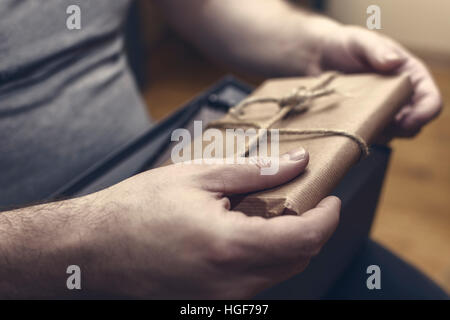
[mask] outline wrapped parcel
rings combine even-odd
[[[257,215],[269,217],[285,214],[300,214],[312,208],[322,199],[330,193],[347,172],[356,162],[367,154],[367,148],[390,123],[395,115],[411,96],[412,90],[409,79],[406,75],[385,76],[373,74],[357,74],[353,75],[333,74],[326,74],[319,77],[312,77],[271,79],[266,81],[251,94],[246,100],[220,120],[210,124],[208,128],[215,128],[222,131],[225,138],[226,128],[245,129],[255,127],[259,129],[280,129],[279,140],[279,153],[282,154],[298,147],[303,147],[309,152],[310,160],[306,171],[286,184],[273,188],[249,194],[231,196],[232,207],[249,215]]]

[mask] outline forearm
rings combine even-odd
[[[193,0],[187,1],[165,0],[158,0],[168,19],[175,28],[204,52],[242,70],[268,75],[288,75],[310,73],[307,67],[320,58],[320,48],[323,35],[330,32],[339,25],[335,22],[323,16],[300,9],[282,0],[229,0],[225,1],[217,0]]]
[[[69,291],[66,285],[66,281],[69,276],[66,272],[68,265],[77,265],[81,267],[91,260],[90,246],[92,229],[102,221],[93,218],[92,212],[99,209],[93,196],[81,198],[46,204],[0,213],[0,298],[30,298],[73,297],[86,291]]]

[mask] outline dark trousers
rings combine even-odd
[[[414,267],[408,264],[374,241],[369,240],[350,266],[326,296],[325,299],[445,299],[449,299],[448,295],[430,279]],[[366,268],[370,265],[379,265],[381,272],[381,289],[374,289],[370,290],[367,288],[366,281],[369,276],[366,272]]]
[[[326,299],[379,299],[396,300],[400,299],[404,300],[427,299],[446,300],[450,298],[443,290],[427,277],[415,268],[402,260],[377,243],[371,240],[367,240],[360,251],[355,257],[348,268],[344,272],[325,296],[321,298]],[[274,287],[254,298],[259,299],[300,299],[304,298],[304,293],[296,292],[295,288],[298,281],[298,288],[302,285],[299,280],[299,277],[295,277],[286,281],[284,285]],[[380,269],[380,289],[368,289],[367,284],[367,280],[371,275],[366,272],[369,265],[377,265]],[[290,290],[285,290],[287,286]]]

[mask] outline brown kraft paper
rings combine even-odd
[[[361,74],[347,75],[339,74],[328,86],[337,92],[313,99],[306,111],[298,113],[292,111],[270,128],[275,129],[283,128],[312,129],[319,129],[341,130],[358,136],[370,145],[382,131],[392,120],[395,115],[411,96],[412,88],[408,77],[404,75],[386,76],[371,74]],[[339,136],[297,135],[280,135],[280,155],[298,147],[303,147],[309,152],[310,160],[306,171],[284,185],[250,194],[231,196],[232,209],[241,211],[247,214],[269,217],[285,214],[300,214],[316,206],[318,202],[329,194],[348,171],[361,157],[361,149],[355,142],[347,137]],[[294,88],[301,86],[312,87],[318,83],[319,78],[314,77],[269,79],[255,90],[249,98],[258,97],[282,97],[290,94]],[[239,120],[263,123],[279,111],[279,106],[274,103],[255,103],[245,107],[244,115]],[[237,121],[228,114],[220,122]],[[234,125],[227,128],[249,128],[244,125],[240,126]],[[223,133],[225,138],[225,128],[219,128]]]

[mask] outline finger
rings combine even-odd
[[[286,263],[287,266],[294,264],[298,265],[302,261],[316,255],[335,230],[338,224],[341,203],[339,199],[335,197],[327,197],[320,202],[315,208],[306,212],[300,216],[283,216],[269,219],[245,217],[237,227],[240,230],[239,235],[234,235],[238,238],[241,237],[240,243],[243,245],[245,254],[252,256],[255,264],[259,266],[264,265],[275,267],[281,263]]]
[[[355,53],[368,63],[375,71],[384,72],[388,72],[393,71],[398,68],[407,61],[407,57],[401,54],[387,41],[382,37],[373,32],[366,32],[362,33],[356,32],[351,42]]]
[[[234,194],[245,193],[270,188],[284,183],[299,175],[307,166],[309,159],[308,153],[302,148],[298,148],[279,158],[251,158],[242,159],[244,164],[212,164],[203,166],[199,181],[204,189],[214,192],[219,192],[223,194]],[[273,174],[264,174],[264,169],[273,170]]]
[[[418,134],[421,130],[421,128],[413,128],[409,129],[401,126],[401,120],[410,112],[411,106],[405,106],[396,116],[396,118],[394,119],[377,139],[376,144],[386,144],[395,137],[399,137],[408,138],[413,137]]]
[[[409,108],[405,108],[402,115],[396,117],[396,121],[399,127],[405,131],[417,131],[425,124],[438,116],[442,108],[443,102],[437,86],[426,68],[422,65],[415,66],[408,66],[403,72],[409,73],[414,87],[414,93],[411,106]],[[410,64],[421,64],[420,61],[414,61]]]
[[[303,224],[307,226],[311,230],[315,230],[316,235],[317,237],[312,236],[319,241],[319,246],[322,247],[325,243],[331,236],[335,230],[338,224],[339,220],[339,215],[341,207],[341,202],[339,198],[334,196],[329,196],[321,201],[315,208],[304,213],[301,217],[304,219]]]
[[[417,58],[412,55],[409,51],[403,48],[397,43],[390,39],[371,32],[365,41],[356,41],[355,44],[361,54],[366,57],[369,64],[376,70],[382,72],[393,71],[408,74],[414,88],[414,93],[411,106],[407,106],[400,111],[396,116],[395,121],[396,125],[395,131],[398,136],[408,137],[413,136],[418,133],[423,125],[436,117],[442,109],[443,102],[439,92],[439,90],[426,66]]]

